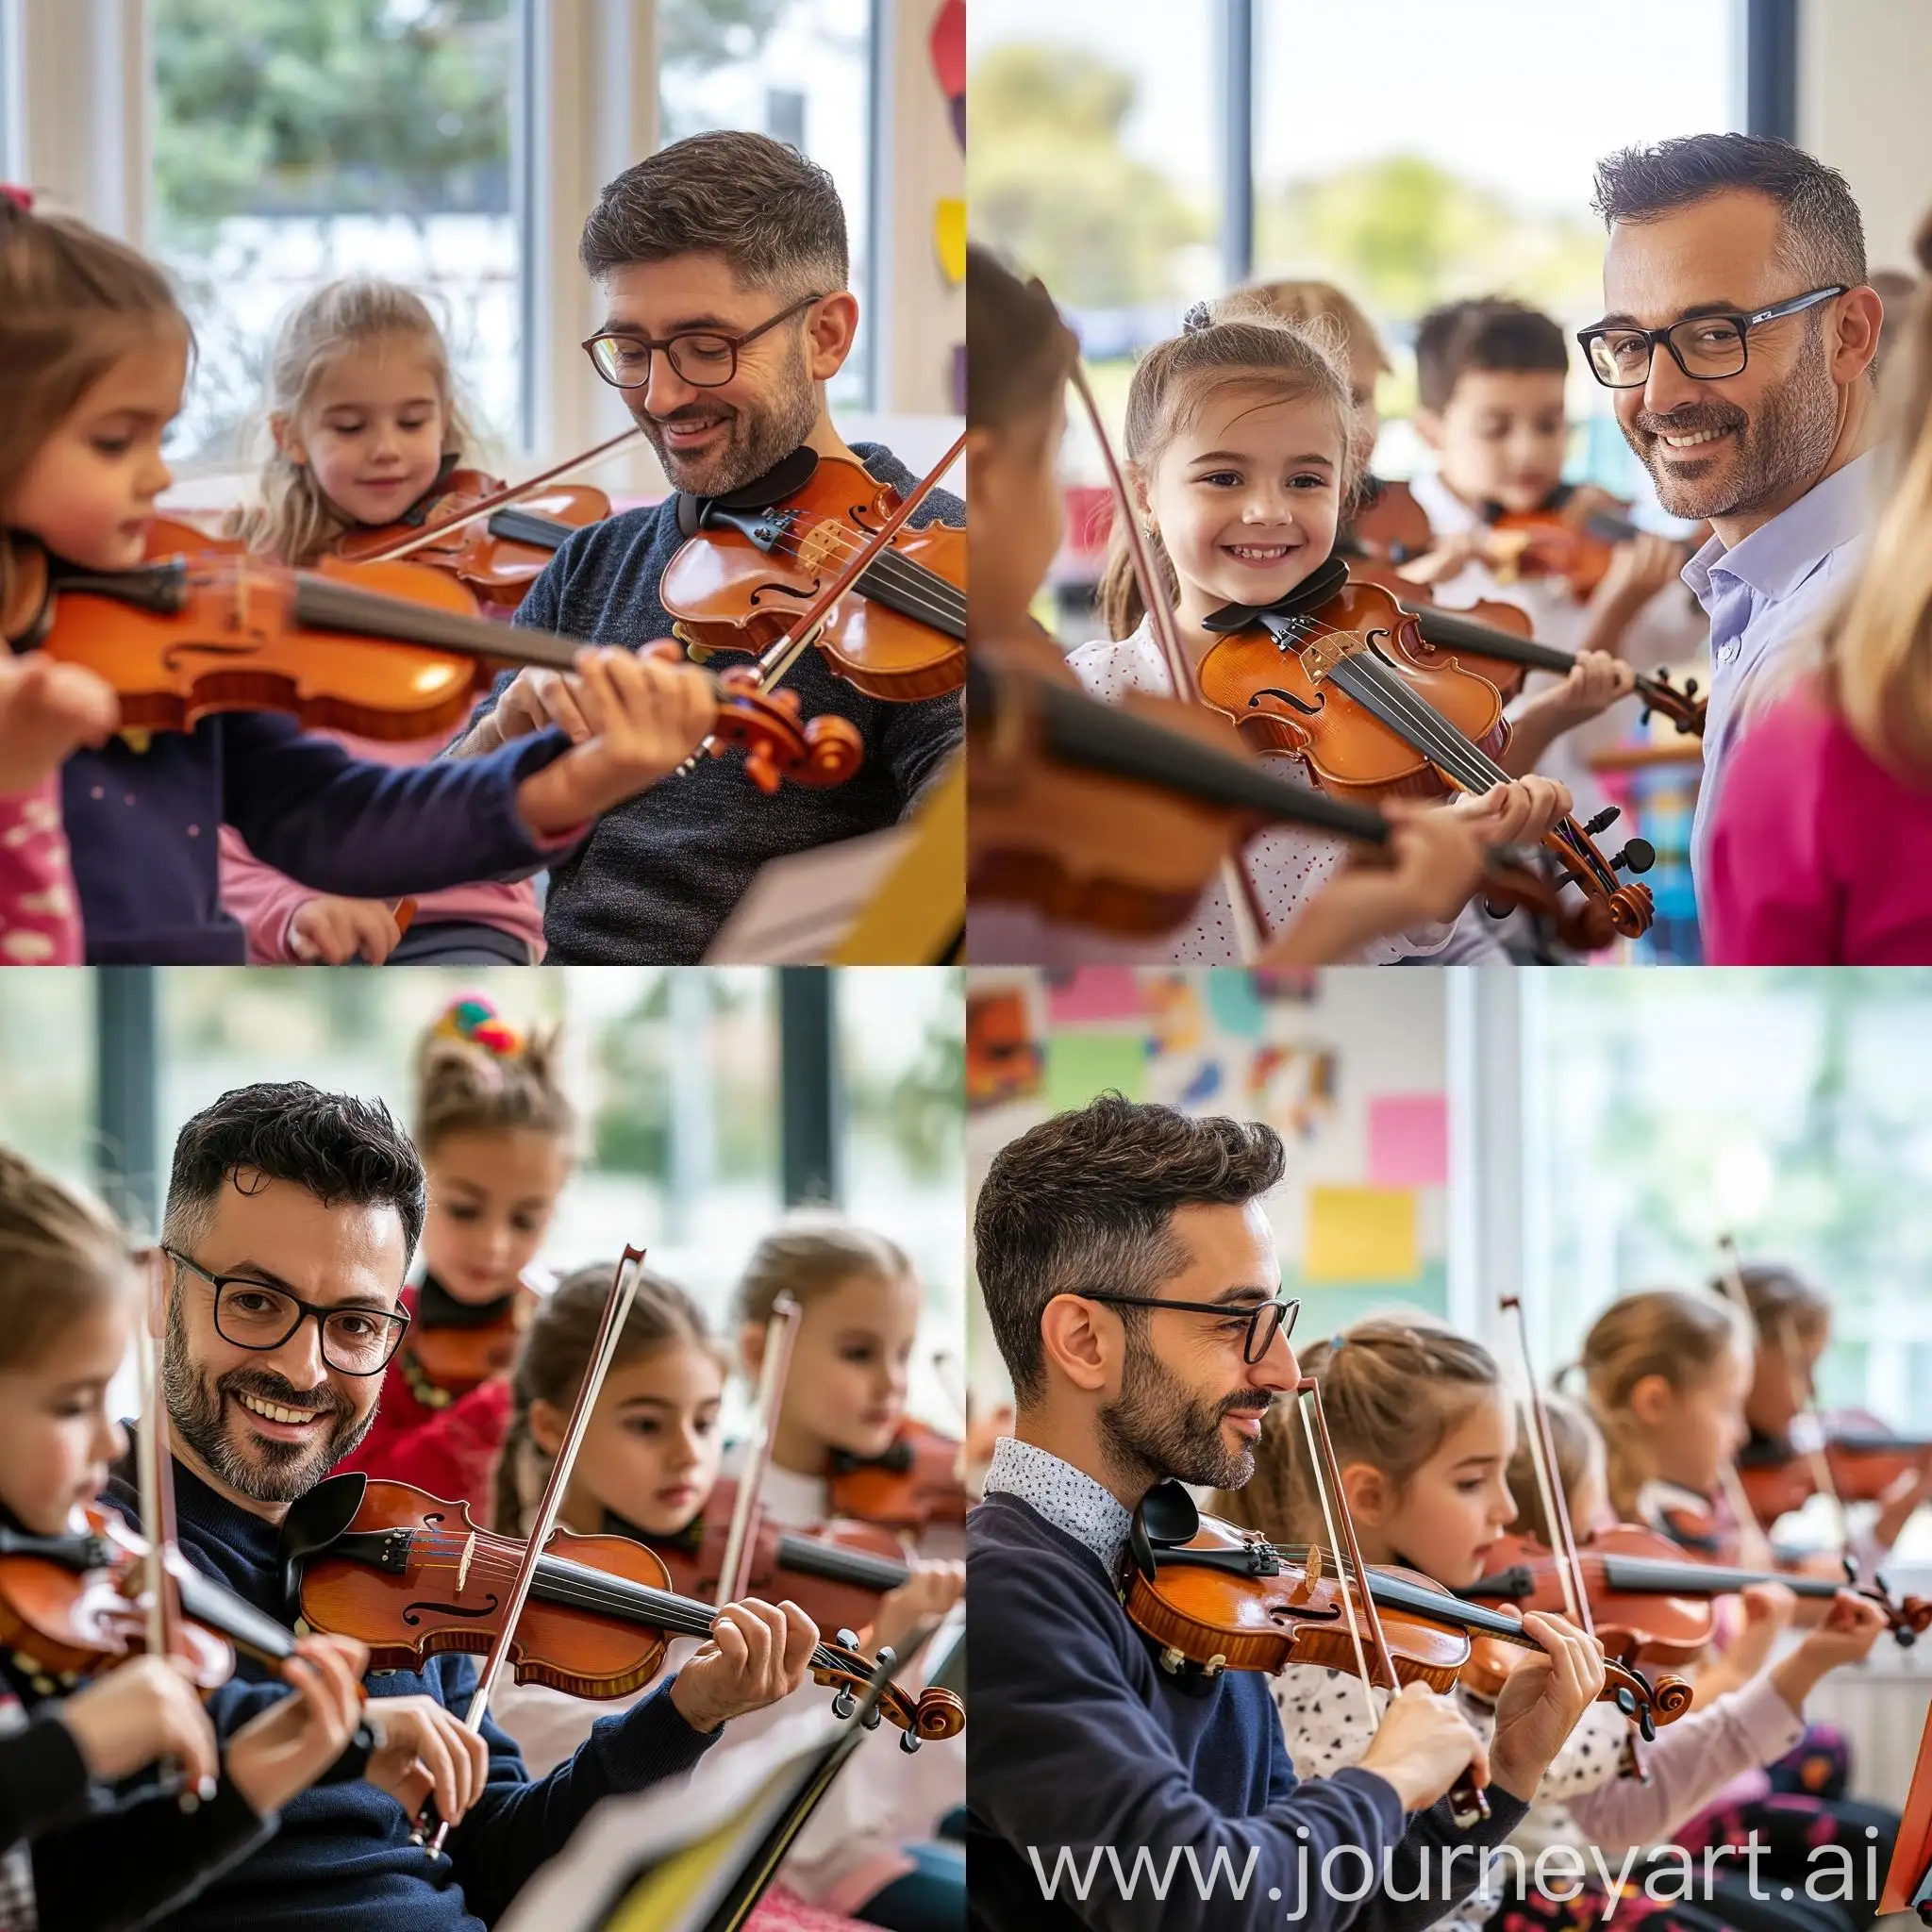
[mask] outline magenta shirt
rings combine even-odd
[[[1752,725],[1734,752],[1716,808],[1700,919],[1707,964],[1932,965],[1932,787],[1903,779],[1874,759],[1815,691],[1807,688],[1784,700]]]
[[[84,959],[81,926],[70,855],[61,822],[59,778],[56,774],[27,793],[0,796],[0,965],[75,965]]]

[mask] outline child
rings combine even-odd
[[[414,1139],[425,1169],[428,1200],[422,1244],[423,1280],[403,1293],[412,1323],[388,1371],[371,1431],[341,1467],[408,1482],[449,1501],[466,1500],[476,1517],[486,1514],[494,1467],[510,1414],[509,1366],[538,1298],[522,1279],[540,1249],[573,1164],[575,1113],[557,1076],[558,1041],[554,1032],[521,1040],[480,997],[456,1002],[428,1032],[419,1048]],[[482,1329],[500,1337],[502,1366],[474,1381],[433,1373],[436,1338]]]
[[[1137,363],[1128,396],[1123,453],[1158,571],[1166,582],[1182,647],[1197,665],[1219,640],[1204,622],[1229,603],[1262,606],[1283,598],[1331,557],[1341,513],[1362,468],[1352,394],[1339,358],[1309,334],[1253,309],[1217,316],[1197,305],[1180,335],[1154,346]],[[1168,674],[1134,583],[1124,532],[1117,528],[1100,598],[1109,637],[1074,650],[1069,663],[1091,693],[1110,701],[1134,691],[1171,695]],[[1341,860],[1334,841],[1276,829],[1250,843],[1247,860],[1272,927],[1285,925]],[[1218,884],[1203,896],[1195,924],[1171,953],[1177,963],[1236,963],[1240,958],[1224,889]],[[1524,801],[1502,838],[1538,841],[1569,811],[1569,793],[1546,778],[1525,779]],[[1366,958],[1377,964],[1439,952],[1450,942],[1451,927],[1423,926],[1370,946]],[[1592,703],[1614,696],[1612,670],[1599,660],[1572,675]],[[1528,770],[1514,749],[1498,761],[1520,777]],[[1567,683],[1557,702],[1571,702]]]
[[[1860,575],[1842,610],[1826,625],[1816,650],[1794,652],[1791,672],[1768,690],[1731,761],[1713,810],[1708,880],[1701,917],[1707,958],[1713,964],[1924,964],[1932,961],[1932,713],[1925,670],[1932,595],[1924,535],[1932,508],[1932,302],[1923,292],[1900,319],[1904,338],[1885,379],[1890,403],[1889,487]],[[1932,218],[1916,241],[1920,262],[1932,266]]]
[[[243,935],[219,908],[216,830],[232,821],[258,855],[321,890],[354,895],[412,893],[483,876],[525,875],[579,843],[596,814],[675,768],[716,716],[709,684],[692,666],[675,667],[613,649],[581,654],[576,673],[600,719],[599,735],[574,746],[562,732],[541,732],[480,758],[402,772],[357,760],[285,718],[243,712],[205,719],[192,733],[143,732],[73,753],[63,769],[62,806],[92,962],[241,963]],[[125,572],[142,564],[156,500],[170,480],[160,440],[179,408],[192,342],[189,326],[159,270],[80,224],[40,215],[0,197],[0,421],[7,425],[0,468],[0,537],[29,538],[64,564],[96,572]]]
[[[1518,1519],[1510,1471],[1516,1451],[1515,1416],[1495,1361],[1484,1348],[1420,1316],[1372,1318],[1299,1353],[1304,1374],[1318,1378],[1344,1491],[1366,1562],[1414,1567],[1452,1589],[1466,1588],[1483,1574],[1498,1534]],[[1848,1634],[1818,1632],[1812,1651],[1756,1695],[1665,1726],[1642,1752],[1647,1782],[1618,1778],[1631,1726],[1614,1706],[1599,1704],[1587,1712],[1546,1773],[1534,1808],[1515,1842],[1592,1842],[1607,1850],[1651,1842],[1740,1772],[1797,1738],[1795,1707],[1826,1668],[1868,1652],[1881,1624],[1873,1611],[1845,1598]],[[1299,1774],[1327,1774],[1360,1757],[1372,1734],[1354,1689],[1324,1669],[1291,1666],[1274,1682],[1287,1744]],[[1265,1421],[1254,1481],[1234,1499],[1250,1522],[1276,1540],[1322,1541],[1322,1520],[1293,1406],[1280,1404]],[[1514,1932],[1537,1925],[1578,1929],[1634,1915],[1658,1931],[1674,1920],[1707,1932],[1708,1919],[1647,1898],[1638,1902],[1588,1883],[1578,1897],[1560,1900],[1530,1890],[1511,1899],[1479,1893],[1456,1916],[1460,1924]],[[1493,1710],[1467,1697],[1473,1716],[1507,1723],[1515,1696],[1507,1685]],[[1552,1814],[1556,1798],[1569,1801],[1578,1831]]]
[[[32,1659],[31,1625],[14,1632],[0,1670],[0,1924],[132,1927],[175,1907],[269,1837],[277,1807],[307,1788],[340,1759],[360,1715],[364,1646],[338,1638],[304,1637],[285,1671],[294,1694],[235,1733],[224,1755],[188,1677],[173,1664],[143,1656],[65,1693]],[[76,1512],[95,1500],[125,1439],[107,1408],[108,1390],[129,1347],[136,1297],[125,1241],[108,1216],[15,1155],[0,1148],[0,1526],[17,1536],[58,1538],[73,1530]],[[203,1803],[185,1815],[175,1789],[125,1781],[163,1760],[173,1760]]]
[[[581,1533],[674,1540],[698,1521],[719,1474],[725,1362],[696,1307],[676,1285],[646,1274],[586,1433],[559,1517],[564,1526]],[[532,1322],[516,1369],[513,1414],[496,1472],[493,1524],[502,1534],[525,1535],[594,1343],[612,1274],[608,1265],[583,1269],[566,1277]],[[816,1815],[788,1872],[789,1889],[817,1902],[860,1908],[913,1867],[913,1858],[898,1850],[884,1819],[848,1815],[843,1795],[861,1767],[850,1764],[821,1811],[836,1821],[828,1854],[825,1826]],[[575,1752],[596,1719],[648,1693],[648,1686],[620,1703],[586,1702],[540,1684],[504,1686],[493,1707],[496,1719],[519,1742],[534,1776]],[[773,1751],[774,1730],[805,1708],[816,1714],[825,1694],[813,1687],[771,1708],[770,1716],[741,1720],[697,1776],[713,1778],[722,1751]],[[899,1646],[924,1614],[932,1586],[916,1581],[883,1598],[867,1646]],[[675,1640],[662,1668],[675,1669],[693,1643]],[[788,1901],[772,1900],[759,1912],[780,1916],[791,1910]]]
[[[1060,539],[1063,511],[1055,463],[1066,423],[1065,392],[1078,348],[1041,285],[1022,282],[989,252],[969,248],[968,495],[973,544],[973,592],[968,618],[974,649],[990,653],[1031,637],[1035,657],[1054,651],[1027,615]],[[1419,922],[1453,916],[1475,886],[1485,843],[1509,837],[1499,798],[1487,812],[1473,808],[1451,815],[1397,811],[1394,868],[1351,868],[1330,881],[1279,940],[1272,963],[1339,961],[1373,939]],[[969,955],[977,963],[1152,957],[1145,941],[1115,941],[1048,923],[1018,908],[974,900],[969,908]],[[1340,863],[1343,851],[1333,841],[1305,841]]]
[[[475,441],[456,399],[447,347],[428,308],[415,293],[391,282],[356,276],[327,284],[303,301],[283,324],[269,362],[269,425],[274,441],[258,501],[237,520],[236,530],[253,553],[306,567],[334,549],[346,530],[398,522]],[[238,830],[226,826],[222,835],[223,898],[248,932],[250,963],[388,961],[446,964],[536,963],[542,956],[542,916],[529,879],[504,884],[483,880],[424,895],[406,937],[384,900],[319,895],[253,857]],[[450,733],[400,742],[330,731],[326,735],[358,758],[393,765],[424,765],[445,748]]]

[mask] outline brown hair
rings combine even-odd
[[[1871,272],[1867,283],[1879,294],[1884,307],[1884,316],[1879,341],[1874,354],[1872,367],[1874,382],[1882,382],[1885,365],[1890,360],[1901,341],[1909,319],[1911,307],[1923,288],[1920,278],[1903,270],[1878,269]]]
[[[791,1217],[760,1241],[740,1278],[733,1304],[739,1322],[761,1324],[769,1321],[780,1293],[790,1291],[803,1306],[856,1278],[904,1281],[914,1273],[909,1258],[896,1242],[832,1215],[809,1209]]]
[[[1372,354],[1378,371],[1392,371],[1392,363],[1367,312],[1336,284],[1317,278],[1288,278],[1252,284],[1236,292],[1238,296],[1284,321],[1307,328],[1321,322],[1341,329],[1345,355],[1364,348]]]
[[[63,1331],[79,1319],[128,1293],[129,1246],[125,1234],[104,1207],[71,1190],[19,1155],[0,1147],[0,1366],[13,1370],[33,1368]]]
[[[500,1534],[523,1536],[525,1510],[534,1505],[548,1475],[549,1460],[533,1439],[529,1424],[530,1409],[539,1400],[567,1412],[580,1389],[599,1333],[616,1263],[589,1264],[565,1276],[540,1307],[524,1337],[512,1380],[512,1413],[492,1477],[491,1525]],[[723,1377],[726,1366],[697,1306],[684,1290],[661,1275],[643,1271],[612,1363],[613,1369],[675,1343],[695,1347],[715,1358]]]
[[[991,251],[974,242],[967,250],[967,418],[969,425],[1009,434],[1025,425],[1043,422],[1055,397],[1062,391],[1078,357],[1078,343],[1041,281],[1023,281]]]
[[[487,1001],[472,994],[453,1003],[423,1039],[418,1051],[414,1140],[425,1158],[444,1141],[459,1133],[530,1129],[567,1141],[575,1135],[576,1113],[557,1077],[559,1032],[555,1028],[522,1037],[504,1024]]]
[[[1123,444],[1124,460],[1143,481],[1175,436],[1212,395],[1233,387],[1260,384],[1275,389],[1283,399],[1314,399],[1332,408],[1342,441],[1341,475],[1337,478],[1344,508],[1359,481],[1369,452],[1356,447],[1354,403],[1336,326],[1324,322],[1302,327],[1281,320],[1256,298],[1237,296],[1211,309],[1203,303],[1189,311],[1182,333],[1153,345],[1140,359],[1130,380]],[[1117,640],[1130,635],[1146,614],[1125,534],[1116,525],[1098,592],[1099,607],[1108,633]],[[1149,527],[1146,536],[1153,565],[1171,602],[1178,597],[1178,580],[1158,535]]]
[[[1628,1406],[1633,1389],[1648,1377],[1660,1374],[1674,1393],[1688,1393],[1716,1367],[1727,1348],[1740,1349],[1748,1358],[1752,1341],[1743,1314],[1729,1303],[1674,1291],[1641,1291],[1614,1303],[1599,1316],[1586,1336],[1575,1366],[1584,1375],[1589,1407],[1606,1441],[1607,1484],[1612,1504],[1621,1516],[1628,1514],[1648,1474]]]
[[[1548,316],[1526,305],[1496,295],[1444,304],[1424,315],[1418,325],[1415,347],[1419,405],[1438,414],[1446,408],[1462,375],[1474,372],[1568,374],[1568,343],[1559,325]]]
[[[1575,1494],[1595,1465],[1602,1462],[1607,1453],[1602,1433],[1582,1405],[1560,1393],[1547,1392],[1541,1397],[1555,1452],[1554,1479],[1561,1490],[1566,1507],[1574,1519]],[[1508,1532],[1530,1535],[1549,1548],[1556,1547],[1537,1478],[1526,1420],[1507,1472],[1507,1482],[1518,1508]],[[1572,1527],[1579,1539],[1588,1533],[1589,1525],[1573,1520]]]
[[[418,294],[398,284],[375,277],[352,276],[327,283],[308,295],[284,319],[270,355],[265,412],[272,442],[254,502],[229,519],[229,529],[253,551],[304,567],[328,550],[352,521],[323,494],[311,463],[296,463],[282,445],[324,379],[347,353],[375,344],[405,343],[426,356],[442,412],[444,457],[458,455],[475,440],[457,393],[446,343],[430,308]]]
[[[1399,1495],[1458,1424],[1481,1400],[1502,1390],[1499,1367],[1487,1348],[1424,1315],[1403,1312],[1366,1318],[1336,1337],[1296,1351],[1302,1374],[1317,1379],[1339,1468],[1365,1462],[1382,1473]],[[1243,1491],[1222,1492],[1215,1508],[1279,1541],[1322,1542],[1325,1532],[1296,1402],[1291,1396],[1275,1402],[1265,1416],[1252,1480]]]
[[[1824,1293],[1793,1268],[1784,1263],[1740,1263],[1738,1273],[1758,1337],[1775,1346],[1781,1346],[1781,1331],[1811,1336],[1829,1324],[1831,1303]],[[1724,1293],[1723,1282],[1712,1282],[1714,1291]]]
[[[128,351],[153,339],[158,327],[178,331],[193,354],[193,332],[163,272],[136,251],[65,215],[32,212],[7,193],[0,193],[0,364],[7,372],[7,408],[0,411],[0,521],[4,518],[43,445],[93,385]],[[9,602],[11,568],[4,545],[0,545],[0,609]]]

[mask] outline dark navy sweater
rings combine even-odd
[[[896,823],[964,733],[958,694],[904,705],[873,701],[828,673],[816,651],[808,651],[784,682],[799,698],[807,720],[831,711],[854,721],[865,739],[864,763],[847,783],[820,790],[788,784],[769,798],[747,781],[738,751],[707,759],[688,777],[670,777],[603,816],[581,846],[552,864],[544,927],[549,963],[691,963],[699,960],[760,867],[774,858],[888,827]],[[671,620],[659,602],[659,580],[681,541],[670,503],[618,514],[567,538],[518,609],[516,623],[603,643],[638,646],[671,636]],[[919,481],[881,445],[853,445],[874,476],[904,492]],[[915,525],[965,519],[959,499],[936,491],[909,520]],[[506,676],[475,716],[486,716],[509,680]]]
[[[490,1753],[488,1787],[447,1840],[447,1856],[433,1861],[409,1840],[410,1822],[397,1800],[362,1780],[319,1783],[282,1808],[279,1832],[260,1851],[211,1884],[189,1907],[165,1922],[175,1932],[255,1932],[268,1924],[292,1932],[475,1932],[496,1921],[536,1869],[561,1850],[581,1820],[598,1801],[690,1770],[722,1731],[697,1735],[670,1703],[668,1683],[620,1716],[599,1720],[577,1753],[541,1780],[530,1780],[513,1740],[486,1720],[483,1732]],[[175,1473],[179,1543],[188,1559],[285,1624],[277,1564],[278,1527],[225,1500],[177,1461]],[[426,1693],[461,1717],[476,1682],[476,1657],[445,1654],[420,1672],[371,1673],[367,1688],[372,1700]],[[210,1715],[222,1739],[289,1690],[260,1667],[243,1659],[234,1679],[208,1700]],[[110,1484],[107,1499],[132,1519],[138,1516],[138,1494],[125,1463]]]
[[[232,823],[258,858],[321,893],[395,898],[478,880],[521,878],[548,862],[558,848],[537,846],[516,814],[514,796],[520,778],[559,757],[569,742],[560,731],[534,735],[485,759],[403,769],[367,762],[278,715],[242,712],[207,718],[193,733],[156,732],[140,752],[117,736],[100,750],[79,749],[63,767],[62,802],[91,963],[244,964],[245,934],[220,904],[219,829]]]
[[[968,1845],[972,1924],[990,1932],[1081,1927],[1192,1929],[1293,1925],[1297,1932],[1412,1932],[1443,1915],[1441,1846],[1500,1844],[1527,1810],[1524,1803],[1491,1787],[1491,1819],[1473,1831],[1458,1830],[1442,1804],[1407,1821],[1388,1781],[1358,1767],[1298,1784],[1264,1675],[1232,1671],[1211,1680],[1179,1677],[1158,1667],[1157,1647],[1129,1622],[1097,1556],[1015,1497],[995,1492],[969,1515],[969,1601]],[[1336,1901],[1317,1882],[1324,1854],[1338,1846],[1361,1846],[1379,1875],[1386,1847],[1396,1891],[1415,1894],[1426,1847],[1429,1896],[1401,1904],[1376,1890],[1359,1904]],[[1362,1859],[1339,1858],[1334,1882],[1344,1893],[1363,1890]],[[1476,1883],[1476,1859],[1465,1854],[1454,1868],[1465,1894]]]

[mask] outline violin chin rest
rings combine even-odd
[[[1180,1483],[1169,1481],[1155,1486],[1142,1500],[1138,1513],[1144,1525],[1148,1540],[1156,1546],[1173,1548],[1186,1544],[1200,1533],[1200,1511],[1191,1495]]]
[[[282,1524],[278,1546],[278,1560],[283,1596],[291,1621],[298,1615],[302,1561],[331,1545],[349,1527],[362,1503],[368,1478],[361,1472],[347,1472],[328,1478],[293,1503]]]

